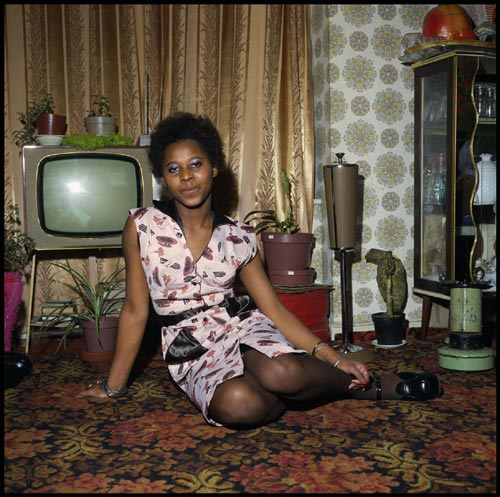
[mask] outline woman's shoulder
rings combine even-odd
[[[232,231],[238,231],[244,234],[251,235],[255,235],[255,229],[250,225],[238,220],[237,219],[227,215],[216,214],[216,226],[224,225],[228,227]]]
[[[129,210],[129,214],[132,219],[132,220],[136,221],[140,220],[144,220],[151,216],[151,215],[156,209],[152,206],[148,207],[143,207],[133,208]]]
[[[161,228],[162,227],[171,226],[175,224],[174,221],[168,214],[161,210],[155,205],[152,206],[135,208],[129,210],[129,215],[132,220],[137,226],[146,225],[150,226],[154,225]]]

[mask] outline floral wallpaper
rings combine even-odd
[[[371,248],[390,250],[402,261],[407,272],[409,293],[405,312],[411,326],[420,326],[422,299],[412,295],[414,263],[414,216],[413,211],[414,189],[414,87],[413,70],[397,59],[403,54],[402,39],[406,33],[421,32],[422,22],[427,12],[436,5],[419,4],[397,5],[313,5],[311,11],[311,37],[313,56],[313,76],[315,107],[316,185],[313,229],[317,240],[312,263],[317,273],[316,283],[333,285],[331,315],[331,327],[336,334],[341,328],[340,266],[329,246],[324,196],[323,165],[337,162],[335,153],[344,152],[344,162],[358,164],[363,183],[361,241],[360,250],[352,265],[353,325],[355,331],[374,329],[370,315],[385,308],[376,283],[376,265],[365,262],[365,254]],[[477,25],[484,20],[482,6],[464,6]]]

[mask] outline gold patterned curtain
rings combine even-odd
[[[18,202],[22,210],[22,171],[19,151],[10,138],[12,132],[20,127],[16,112],[25,111],[29,101],[41,99],[48,91],[54,96],[56,113],[66,113],[69,133],[84,133],[84,118],[90,106],[92,93],[109,96],[112,113],[118,120],[120,134],[136,139],[141,134],[151,132],[159,119],[175,111],[182,110],[209,115],[221,132],[238,196],[229,213],[241,219],[249,210],[275,208],[283,215],[286,208],[278,173],[282,167],[297,181],[293,195],[298,206],[297,219],[303,231],[311,231],[314,189],[313,106],[308,5],[153,4],[149,5],[119,4],[12,4],[4,6],[4,88],[5,200]]]

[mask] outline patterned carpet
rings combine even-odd
[[[373,493],[496,493],[496,369],[480,372],[460,372],[441,369],[438,364],[438,350],[446,336],[444,330],[430,330],[427,341],[416,339],[416,330],[410,328],[407,345],[394,349],[375,349],[371,367],[375,372],[425,370],[439,373],[445,392],[442,397],[426,402],[390,401],[379,402],[345,400],[304,410],[288,411],[280,420],[262,428],[240,431],[209,426],[190,402],[174,387],[159,356],[136,367],[129,397],[110,403],[92,403],[74,396],[85,384],[105,375],[108,365],[84,363],[76,354],[40,357],[34,360],[34,373],[16,387],[5,391],[4,492],[9,493]],[[355,333],[355,342],[372,348],[373,333]]]

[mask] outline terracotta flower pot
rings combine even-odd
[[[80,325],[82,329],[82,338],[87,358],[93,356],[101,358],[105,356],[107,357],[113,354],[116,342],[116,337],[118,326],[118,316],[107,316],[100,321],[100,340],[98,339],[94,323],[90,321],[81,321]]]
[[[286,286],[306,286],[312,284],[315,274],[314,268],[309,268],[304,270],[290,270],[276,271],[268,270],[268,275],[273,285]]]
[[[269,271],[303,270],[307,269],[310,261],[313,243],[314,243],[314,236],[309,233],[284,234],[280,233],[262,233],[262,240],[264,248],[264,254],[266,265]]]
[[[66,131],[66,116],[62,115],[54,114],[48,114],[44,113],[39,116],[36,122],[36,124],[38,135],[64,135]]]
[[[314,270],[308,267],[310,262],[314,240],[314,236],[310,233],[304,233],[286,234],[271,232],[261,234],[263,244],[265,264],[270,281],[275,285],[306,285],[311,284],[314,277]]]

